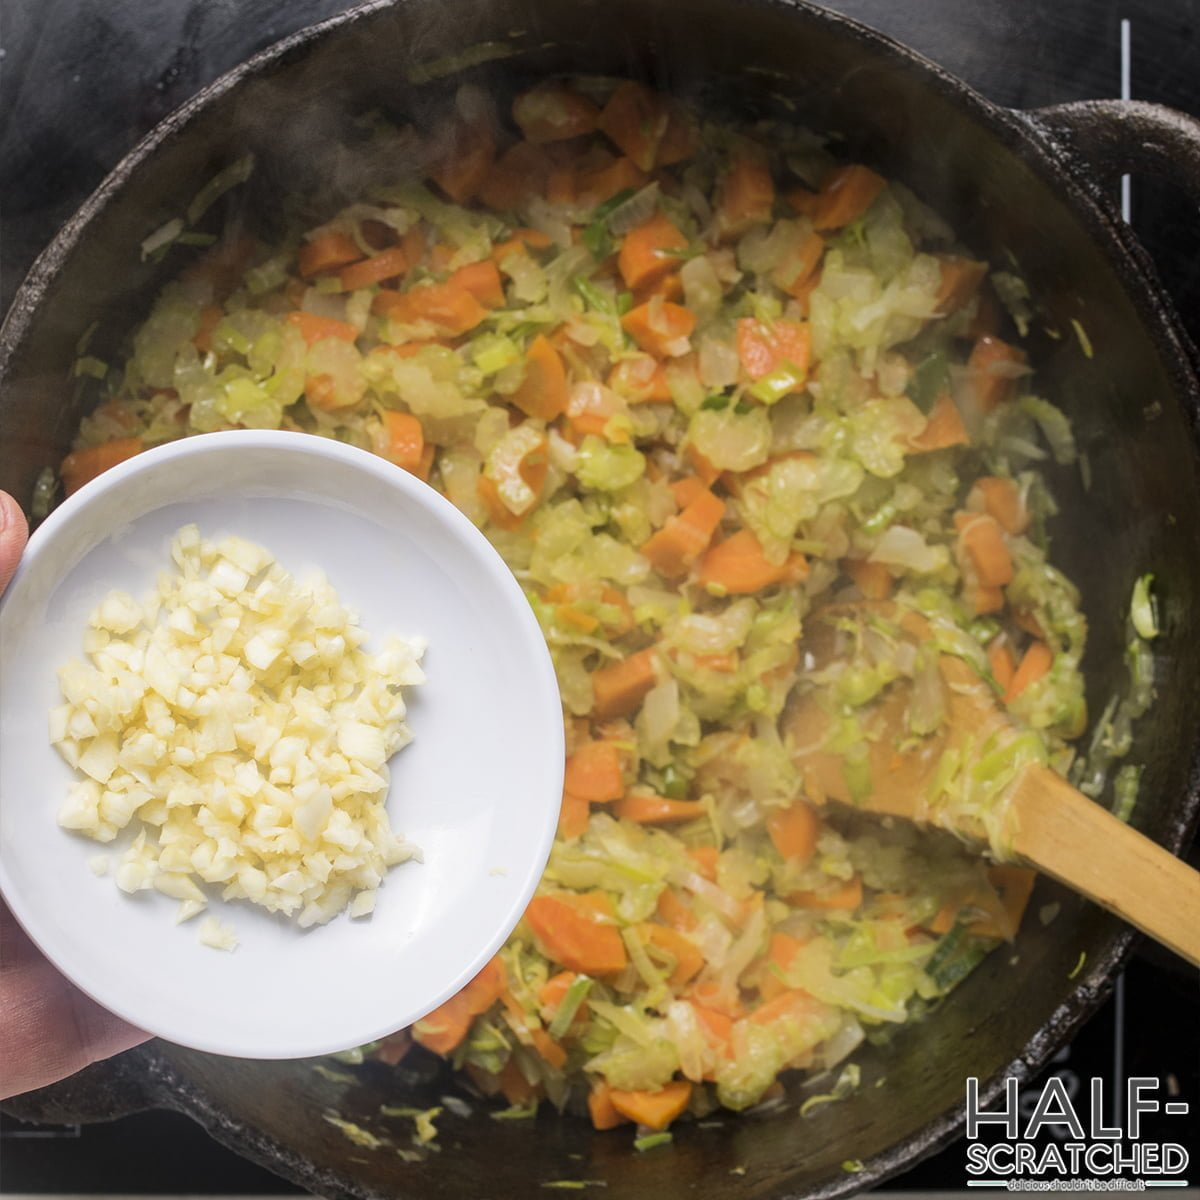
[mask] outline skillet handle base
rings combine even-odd
[[[1034,110],[1027,114],[1032,121],[1076,153],[1103,183],[1115,183],[1121,175],[1142,173],[1164,178],[1181,188],[1196,204],[1200,206],[1200,120],[1170,107],[1141,101],[1106,99],[1068,103]]]

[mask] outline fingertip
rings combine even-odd
[[[0,592],[6,587],[14,572],[28,540],[28,524],[23,511],[15,499],[7,493],[0,491]]]

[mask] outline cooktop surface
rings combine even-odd
[[[158,120],[221,72],[286,34],[349,6],[334,0],[5,0],[0,9],[0,306],[3,311],[34,256],[123,153]],[[1200,0],[844,0],[829,6],[881,29],[925,54],[996,102],[1022,108],[1126,94],[1200,114]],[[67,1127],[31,1126],[0,1116],[0,1194],[258,1195],[295,1193],[288,1183],[224,1150],[187,1118],[167,1113],[144,1113],[106,1124]],[[1154,949],[1140,950],[1110,1000],[1019,1099],[1028,1114],[1052,1076],[1072,1098],[1100,1077],[1111,1095],[1130,1077],[1161,1079],[1167,1098],[1190,1109],[1156,1131],[1191,1150],[1193,1183],[1200,1174],[1200,974]],[[1193,340],[1200,342],[1200,211],[1158,179],[1132,179],[1127,196],[1132,223],[1147,246]],[[884,1191],[950,1192],[964,1189],[965,1144],[961,1141],[888,1184]]]

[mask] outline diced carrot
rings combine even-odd
[[[817,203],[819,193],[801,185],[785,193],[784,198],[789,205],[798,215],[811,217]]]
[[[656,280],[636,289],[633,293],[633,301],[635,305],[640,305],[658,297],[665,301],[678,302],[684,298],[682,279],[678,272],[665,274]]]
[[[795,956],[804,943],[801,939],[785,933],[776,931],[771,935],[765,968],[762,973],[758,989],[764,1000],[771,1000],[789,990],[787,986],[773,968],[786,972]]]
[[[886,180],[866,167],[856,163],[838,169],[823,183],[809,216],[816,230],[823,231],[843,228],[865,213],[886,185]]]
[[[660,893],[656,905],[656,913],[663,922],[677,929],[687,930],[695,928],[697,919],[693,911],[671,887],[664,887]]]
[[[425,349],[432,346],[443,346],[447,343],[434,339],[429,340],[420,340],[397,344],[386,343],[375,346],[368,352],[368,356],[388,356],[403,359],[417,356]]]
[[[755,1024],[769,1025],[782,1020],[800,1020],[812,1013],[814,1006],[814,998],[802,990],[785,989],[761,1005],[750,1014],[749,1020]]]
[[[459,992],[430,1013],[416,1022],[412,1029],[413,1039],[431,1051],[444,1057],[450,1055],[466,1037],[473,1019],[463,992]]]
[[[706,489],[695,496],[680,513],[671,517],[642,547],[642,551],[658,572],[668,578],[677,578],[685,574],[709,545],[724,514],[726,504]]]
[[[656,164],[659,147],[667,131],[669,116],[664,97],[641,84],[627,80],[616,88],[599,117],[599,128],[643,173],[652,170]]]
[[[354,240],[344,233],[330,232],[318,235],[305,243],[298,251],[297,262],[299,273],[306,278],[356,262],[364,257],[364,253]]]
[[[815,810],[805,800],[796,800],[788,808],[774,811],[767,818],[766,825],[771,842],[782,857],[801,865],[808,862],[814,854],[821,825]]]
[[[625,234],[618,257],[618,268],[627,288],[635,289],[650,285],[680,266],[678,257],[672,257],[669,252],[685,249],[688,243],[684,235],[664,213],[659,211]]]
[[[611,1089],[607,1083],[598,1079],[593,1085],[588,1096],[588,1109],[594,1129],[598,1131],[609,1130],[629,1121],[627,1117],[617,1110],[611,1100]]]
[[[787,898],[788,903],[798,907],[825,910],[843,909],[854,910],[863,902],[863,886],[861,878],[857,875],[847,882],[828,890],[804,891],[792,893]]]
[[[940,284],[935,298],[937,314],[947,315],[956,311],[969,302],[986,276],[988,269],[987,263],[959,256],[943,255],[939,257],[940,275]]]
[[[594,697],[592,716],[601,721],[629,715],[636,710],[645,696],[657,683],[657,654],[653,646],[633,654],[621,661],[596,669],[591,675]]]
[[[506,977],[503,962],[498,956],[494,956],[460,992],[468,1012],[473,1016],[487,1012],[500,997],[506,986]]]
[[[423,431],[420,420],[411,414],[387,410],[383,417],[387,446],[386,457],[395,464],[411,472],[419,471],[425,447]]]
[[[485,505],[490,521],[499,528],[510,531],[519,528],[523,523],[527,514],[518,515],[514,513],[504,504],[495,481],[487,475],[481,473],[478,478],[476,488],[478,495]]]
[[[667,125],[659,145],[655,162],[656,167],[668,166],[688,159],[695,153],[698,143],[698,134],[695,123],[683,108],[668,101],[668,114]]]
[[[680,989],[703,969],[705,960],[702,952],[695,942],[676,930],[665,925],[649,922],[636,926],[643,939],[673,958],[675,963],[668,980],[672,988]]]
[[[565,369],[561,357],[544,335],[538,334],[530,344],[525,355],[525,374],[520,386],[510,397],[510,401],[529,416],[549,421],[565,412],[568,399],[568,389]]]
[[[70,495],[108,469],[140,453],[144,448],[141,438],[127,437],[110,440],[97,446],[73,451],[64,458],[60,470],[65,494]]]
[[[588,99],[565,84],[545,81],[520,94],[514,99],[512,108],[513,118],[528,141],[536,144],[553,142],[583,136],[597,129],[601,111]]]
[[[501,307],[505,302],[503,283],[496,265],[490,258],[460,267],[450,277],[448,281],[451,285],[462,287],[486,307],[491,308]]]
[[[972,489],[984,511],[991,515],[1009,534],[1018,535],[1025,532],[1030,522],[1030,517],[1016,485],[1011,479],[1001,477],[985,476],[976,480]]]
[[[525,912],[525,919],[549,958],[568,969],[589,975],[615,973],[625,968],[627,956],[623,940],[615,926],[601,923],[587,912],[555,896],[539,896],[531,900]]]
[[[368,287],[388,279],[399,277],[407,271],[409,265],[404,249],[400,246],[396,246],[372,257],[343,268],[339,273],[339,281],[343,290],[352,291]]]
[[[862,560],[845,560],[843,564],[848,575],[865,598],[871,600],[885,600],[890,597],[893,584],[892,574],[886,564]]]
[[[409,269],[425,264],[428,250],[426,228],[422,223],[417,223],[409,228],[401,240],[401,245]]]
[[[381,289],[372,300],[372,312],[406,325],[428,320],[444,336],[455,336],[464,333],[478,325],[487,315],[487,310],[472,293],[465,288],[448,281],[415,287],[404,293]]]
[[[493,164],[495,147],[491,132],[481,127],[468,125],[465,121],[456,120],[441,129],[437,138],[439,145],[448,145],[448,150],[430,170],[430,178],[457,204],[466,204],[476,197]]]
[[[716,226],[721,239],[728,240],[739,237],[755,225],[770,223],[776,190],[765,156],[746,150],[737,153],[721,182],[716,208]]]
[[[718,1047],[728,1056],[732,1052],[733,1019],[725,1013],[698,1003],[694,1000],[690,1002],[697,1019],[708,1041]]]
[[[921,433],[909,439],[909,446],[915,452],[927,452],[956,446],[969,444],[970,439],[955,402],[947,392],[937,397],[927,419],[927,424]]]
[[[587,801],[564,790],[560,807],[558,826],[558,836],[565,839],[573,839],[582,835],[586,830],[590,819],[591,807]]]
[[[983,336],[977,340],[968,359],[967,365],[980,409],[988,413],[1011,395],[1015,378],[1022,373],[1026,360],[1024,352],[994,336]]]
[[[1003,697],[1005,704],[1010,704],[1025,691],[1028,686],[1047,674],[1054,661],[1053,653],[1045,642],[1033,641],[1026,650],[1009,686],[1006,690]]]
[[[708,549],[701,558],[698,579],[702,585],[719,589],[725,595],[749,595],[787,579],[792,568],[788,562],[773,564],[765,556],[761,544],[752,531],[743,528]]]
[[[432,271],[439,274],[449,271],[451,263],[457,253],[456,247],[446,242],[435,242],[429,249],[427,253],[427,264]]]
[[[480,186],[478,194],[479,201],[490,209],[503,212],[514,211],[545,190],[546,182],[553,168],[553,163],[542,148],[527,141],[520,141],[508,148],[495,162]]]
[[[624,797],[613,804],[612,812],[616,817],[633,821],[640,824],[670,824],[692,820],[705,815],[705,808],[700,801],[677,800],[661,797],[651,792],[635,789],[627,792]]]
[[[311,345],[326,339],[334,339],[354,343],[359,336],[359,330],[350,323],[302,311],[294,311],[287,314],[285,319],[287,323],[297,328],[306,342]]]
[[[737,651],[732,651],[727,653],[706,655],[693,655],[692,660],[695,666],[700,669],[731,673],[737,670],[739,662]]]
[[[325,372],[305,377],[305,396],[310,408],[326,412],[332,412],[347,406],[339,395],[333,377]]]
[[[578,977],[576,973],[571,971],[562,971],[550,977],[538,990],[538,997],[540,1014],[544,1022],[548,1025],[553,1021],[570,987]]]
[[[584,744],[567,757],[563,787],[572,794],[592,803],[602,803],[617,799],[624,794],[620,753],[615,743],[608,741],[592,741]]]
[[[712,484],[720,478],[722,471],[716,467],[693,445],[689,444],[685,452],[698,477],[706,486],[711,488]]]
[[[566,1051],[543,1028],[535,1027],[529,1031],[532,1039],[534,1048],[540,1058],[555,1070],[560,1070],[565,1065],[567,1058]]]
[[[652,300],[633,308],[621,318],[622,327],[630,334],[641,349],[658,358],[677,357],[687,352],[690,347],[688,340],[695,327],[695,316],[687,308],[669,301],[663,301],[659,304]]]
[[[542,1092],[540,1085],[531,1084],[526,1078],[515,1058],[511,1056],[498,1077],[499,1089],[510,1105],[516,1107],[523,1107],[541,1096]]]
[[[805,299],[815,282],[814,276],[825,251],[825,242],[817,233],[810,233],[796,248],[772,273],[771,278],[783,291],[797,299]]]
[[[197,330],[192,339],[194,345],[201,354],[206,354],[211,348],[211,341],[213,333],[224,316],[224,311],[220,306],[210,305],[201,310]]]
[[[509,255],[516,253],[524,253],[531,249],[543,249],[553,245],[552,239],[540,231],[531,229],[519,229],[514,231],[511,239],[493,245],[491,258],[499,267]]]
[[[1012,558],[999,523],[991,515],[967,512],[955,513],[955,524],[959,534],[959,543],[962,551],[970,560],[980,584],[983,588],[1005,587],[1012,581],[1014,573]]]
[[[810,336],[808,324],[780,319],[770,324],[751,318],[742,318],[737,321],[736,340],[737,352],[743,369],[751,380],[757,380],[786,365],[796,368],[799,383],[807,375],[810,357]]]
[[[592,918],[610,925],[615,924],[616,916],[612,897],[608,892],[601,889],[594,889],[587,892],[570,893],[567,897],[569,903]]]
[[[802,283],[796,283],[789,289],[789,293],[795,302],[800,315],[807,317],[810,312],[810,297],[820,283],[822,276],[822,270],[816,270]]]
[[[600,622],[598,618],[572,604],[561,604],[556,606],[555,612],[558,623],[568,625],[586,634],[594,632],[599,626]]]
[[[638,1124],[657,1131],[667,1128],[686,1108],[691,1098],[692,1084],[687,1081],[673,1081],[657,1092],[610,1089],[610,1100],[615,1110]]]
[[[603,203],[622,192],[641,188],[646,182],[646,174],[628,157],[620,157],[608,164],[581,171],[573,175],[575,196],[571,197],[584,206],[593,206]]]
[[[578,180],[575,169],[570,166],[563,165],[554,167],[548,173],[544,189],[546,200],[552,205],[568,205],[576,203],[578,196]]]
[[[1011,649],[1006,640],[998,638],[992,641],[988,648],[987,653],[990,671],[1003,692],[1007,692],[1012,684],[1017,666]]]
[[[1002,611],[1005,606],[1005,596],[1003,590],[999,587],[978,586],[965,590],[964,599],[975,615],[984,615]]]
[[[688,997],[691,1003],[713,1009],[725,1015],[735,1021],[740,1019],[746,1014],[737,990],[728,988],[719,982],[708,981],[694,984],[688,993]]]
[[[704,482],[696,476],[687,476],[674,482],[669,485],[677,505],[682,509],[698,497],[701,492],[708,490]]]
[[[687,852],[688,856],[693,862],[698,873],[710,881],[715,881],[717,874],[717,868],[719,857],[719,852],[717,846],[699,846],[688,848]]]
[[[1001,328],[1003,314],[993,290],[988,287],[982,287],[978,294],[975,316],[966,330],[966,336],[974,341],[985,336],[996,336]]]

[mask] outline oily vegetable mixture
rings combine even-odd
[[[417,1042],[466,1070],[480,1090],[531,1113],[540,1101],[583,1112],[602,1130],[624,1122],[660,1131],[682,1114],[746,1108],[777,1092],[780,1072],[839,1065],[864,1040],[921,1015],[1017,926],[1033,881],[1029,871],[984,865],[946,838],[891,828],[821,803],[786,735],[789,696],[819,687],[853,796],[869,794],[860,717],[894,683],[912,689],[900,754],[940,728],[946,699],[931,655],[898,637],[886,607],[848,632],[840,658],[811,677],[803,653],[806,617],[825,606],[873,601],[924,615],[939,650],[972,664],[1018,734],[940,772],[937,789],[984,814],[1027,760],[1069,768],[1086,719],[1079,663],[1086,633],[1075,588],[1045,557],[1044,518],[1054,511],[1037,466],[1075,453],[1061,413],[1037,394],[1016,334],[1028,316],[1020,280],[969,257],[944,222],[903,187],[832,156],[817,137],[793,127],[710,124],[635,82],[543,82],[516,98],[508,118],[470,88],[428,139],[375,122],[364,128],[372,159],[396,170],[334,216],[271,247],[229,232],[162,294],[119,370],[85,357],[76,367],[101,379],[104,396],[60,471],[68,491],[143,447],[194,433],[241,427],[298,429],[364,446],[433,484],[483,528],[522,583],[550,644],[561,687],[569,748],[558,838],[538,893],[505,948],[459,996],[368,1053],[394,1064]],[[182,222],[145,249],[171,254]]]

